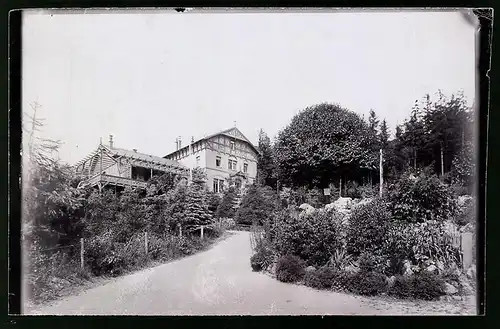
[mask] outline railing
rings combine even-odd
[[[99,183],[111,184],[119,186],[147,187],[147,182],[125,177],[116,176],[105,174],[98,174],[93,176],[79,185],[81,187],[91,185],[95,185]]]

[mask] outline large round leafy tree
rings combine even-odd
[[[357,114],[334,104],[324,103],[307,108],[295,116],[287,127],[279,133],[275,145],[275,158],[279,181],[288,185],[302,186],[304,185],[325,187],[331,182],[338,181],[339,177],[359,178],[378,168],[378,156],[374,151],[373,145],[376,141],[373,137],[366,122]]]

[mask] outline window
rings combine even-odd
[[[244,163],[243,169],[244,173],[247,173],[248,171],[248,164],[246,163]]]
[[[221,158],[222,157],[218,156],[216,158],[216,167],[221,167]]]
[[[238,161],[233,160],[229,160],[228,163],[228,169],[231,170],[236,170],[237,162]]]
[[[230,146],[231,150],[235,150],[235,142],[234,141],[230,141]]]
[[[196,167],[199,167],[200,161],[200,156],[196,156]]]
[[[213,192],[218,193],[219,193],[223,192],[224,180],[220,179],[218,179],[214,178],[213,183]]]

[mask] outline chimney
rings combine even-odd
[[[178,138],[177,136],[175,141],[176,147],[176,151],[179,150],[179,143]]]
[[[137,149],[134,148],[133,151],[136,152],[137,152]]]
[[[110,134],[109,137],[109,144],[110,148],[113,148],[113,135]]]
[[[182,146],[181,141],[181,136],[179,136],[178,139],[178,146],[179,144],[178,149],[181,149]]]

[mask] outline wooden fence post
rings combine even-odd
[[[182,237],[182,228],[180,224],[179,225],[179,237]]]
[[[204,236],[204,226],[201,226],[201,229],[200,234],[202,240]]]
[[[84,267],[84,239],[82,238],[80,238],[80,244],[81,248],[80,253],[80,263],[82,270]]]
[[[147,232],[145,232],[145,252],[147,255],[148,251],[148,239]]]

